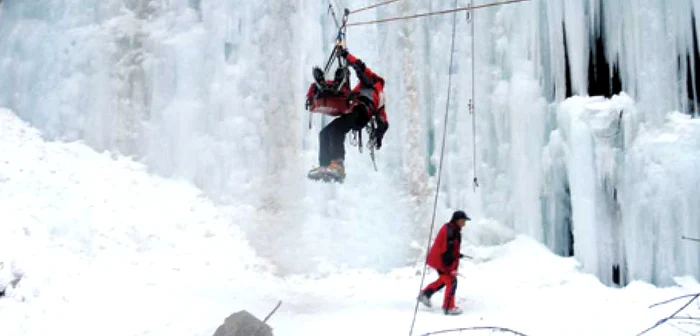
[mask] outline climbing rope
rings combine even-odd
[[[447,10],[436,11],[416,14],[412,15],[396,17],[381,19],[366,21],[351,23],[346,24],[348,27],[353,26],[357,26],[381,23],[403,20],[413,19],[422,17],[452,13],[463,11],[470,11],[474,9],[478,9],[509,4],[521,2],[532,1],[530,0],[506,0],[508,1],[495,2],[478,5],[474,6],[470,5],[465,7],[461,7]]]
[[[451,43],[449,67],[448,74],[448,85],[446,105],[444,120],[440,159],[438,169],[438,176],[436,189],[433,208],[431,224],[427,241],[426,252],[426,257],[424,262],[419,291],[423,289],[427,268],[428,253],[434,228],[441,183],[441,179],[446,141],[447,128],[451,96],[452,77],[453,61],[455,45],[457,18],[457,14],[453,13],[453,22]],[[412,321],[409,336],[412,336],[418,311],[419,301],[416,299]],[[455,0],[455,5],[457,4],[457,0]]]
[[[471,64],[472,82],[471,80],[472,91],[471,98],[469,102],[469,108],[472,119],[473,148],[473,189],[475,193],[479,185],[477,175],[476,136],[476,122],[475,103],[476,99],[475,90],[475,42],[476,35],[475,34],[475,19],[472,11],[467,12],[471,27],[471,51],[472,55]],[[472,0],[469,6],[472,9],[474,5]]]
[[[387,1],[386,1],[378,3],[368,6],[360,8],[350,11],[350,14],[354,14],[357,13],[371,9],[382,6],[397,2],[402,0],[389,0]]]

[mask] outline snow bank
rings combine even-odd
[[[697,101],[689,101],[688,82],[692,82],[693,12],[698,13],[700,1],[531,1],[479,10],[474,16],[474,37],[471,22],[457,19],[454,67],[448,70],[452,15],[436,16],[407,22],[354,27],[348,31],[348,48],[386,79],[390,128],[378,158],[379,172],[374,172],[368,157],[348,148],[348,182],[342,187],[308,184],[303,175],[317,162],[318,130],[331,119],[308,115],[302,108],[312,65],[322,63],[333,46],[335,30],[326,2],[194,1],[81,1],[39,0],[31,2],[3,1],[0,14],[0,105],[8,106],[50,138],[81,140],[94,148],[118,151],[142,159],[150,171],[191,181],[215,200],[235,204],[249,243],[283,271],[302,273],[370,266],[384,271],[420,260],[410,246],[426,236],[446,102],[448,74],[454,75],[439,218],[448,217],[451,209],[466,209],[474,219],[498,223],[541,240],[560,255],[578,254],[587,269],[609,283],[613,266],[626,260],[630,242],[621,209],[642,208],[621,195],[620,172],[647,168],[620,164],[635,134],[633,117],[646,122],[649,131],[662,126],[666,111],[697,111]],[[613,136],[620,118],[614,105],[628,104],[622,100],[563,103],[565,112],[555,112],[568,94],[587,96],[590,47],[596,32],[603,34],[606,60],[619,66],[621,86],[635,101],[636,112],[622,114],[624,135]],[[385,6],[353,15],[354,21],[451,8],[449,2],[418,0]],[[684,258],[683,268],[639,270],[627,274],[655,274],[652,278],[667,283],[667,272],[698,272],[695,260]],[[690,252],[684,243],[659,250],[659,260]],[[690,209],[677,220],[665,217],[661,221],[693,221]],[[371,0],[342,3],[351,8],[371,4]],[[503,241],[504,236],[485,235],[483,243]],[[472,177],[480,178],[481,188],[472,190]],[[469,103],[475,103],[475,125],[469,112]],[[77,228],[69,234],[81,237]]]
[[[25,274],[17,287],[7,293],[9,298],[0,300],[0,324],[5,335],[58,333],[63,334],[89,334],[100,326],[112,325],[111,335],[136,334],[138,321],[147,317],[146,326],[157,324],[189,310],[177,304],[178,292],[206,281],[211,287],[236,286],[244,287],[252,278],[249,272],[254,271],[260,276],[266,273],[267,263],[259,259],[243,238],[239,226],[236,209],[216,207],[189,183],[168,180],[148,174],[144,166],[124,158],[115,158],[106,153],[97,153],[83,144],[45,142],[36,131],[7,110],[0,110],[0,255],[0,261],[6,263],[0,271],[0,282],[8,282],[8,272]],[[168,302],[175,304],[168,314],[159,307]],[[135,322],[113,324],[115,318]]]

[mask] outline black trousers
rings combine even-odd
[[[319,157],[319,166],[328,166],[332,160],[344,160],[345,156],[345,147],[344,149],[345,135],[352,130],[361,130],[366,126],[370,119],[366,109],[363,105],[358,105],[349,113],[338,117],[321,130],[319,137],[320,144]]]

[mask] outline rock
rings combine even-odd
[[[216,331],[213,336],[273,336],[272,328],[247,311],[243,310],[233,314],[226,318],[224,322]]]

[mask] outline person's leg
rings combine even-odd
[[[440,275],[437,280],[425,287],[420,293],[418,297],[419,302],[423,303],[426,307],[432,307],[430,300],[431,296],[445,287],[442,276],[442,274],[439,270],[438,272]]]
[[[442,307],[446,314],[450,310],[456,308],[455,303],[455,297],[457,286],[457,278],[447,275],[443,275],[443,281],[445,282],[446,286],[445,294]]]
[[[425,295],[429,298],[435,293],[439,291],[443,288],[445,287],[442,277],[438,278],[438,279],[427,286],[420,292]]]
[[[344,144],[346,135],[355,125],[357,121],[357,114],[353,112],[339,117],[332,121],[326,128],[328,131],[327,138],[328,136],[328,164],[332,161],[344,160],[345,156],[345,151]]]
[[[437,271],[439,276],[437,280],[425,287],[425,288],[420,292],[424,294],[429,298],[435,293],[439,291],[445,287],[445,285],[443,275],[444,273],[440,271]]]
[[[330,163],[331,159],[330,152],[330,139],[331,127],[332,123],[322,129],[319,135],[319,167],[327,167]]]
[[[333,130],[329,127],[332,123],[322,129],[319,134],[319,152],[318,156],[319,166],[309,171],[307,176],[309,179],[316,180],[325,179],[327,175],[327,168],[331,162],[330,147],[330,135]]]

